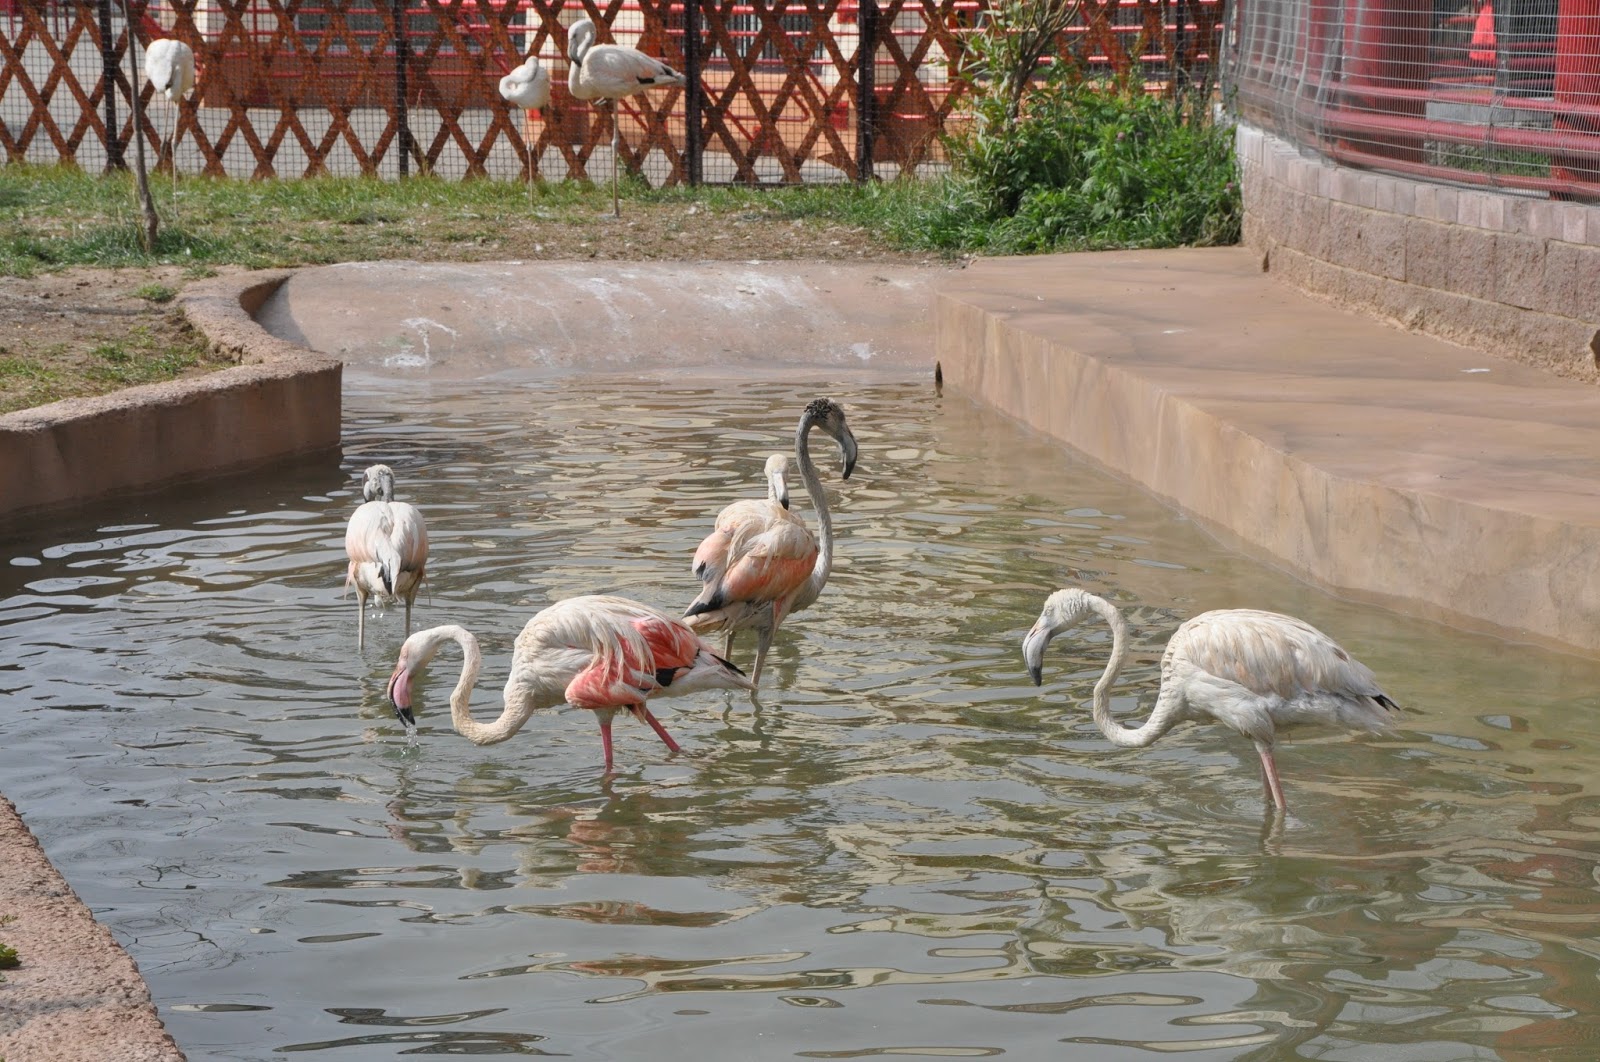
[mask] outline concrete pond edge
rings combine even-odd
[[[294,271],[280,270],[213,278],[191,285],[180,297],[180,309],[211,347],[237,364],[213,373],[124,389],[106,395],[72,399],[0,415],[0,527],[31,517],[72,508],[108,496],[153,490],[179,481],[211,478],[339,447],[341,428],[342,362],[269,334],[252,316]]]
[[[253,316],[294,271],[278,270],[214,278],[191,285],[180,297],[181,310],[214,350],[237,365],[201,376],[125,389],[105,396],[72,399],[0,416],[0,529],[112,496],[151,491],[183,481],[211,478],[337,449],[342,431],[342,362],[270,335]],[[0,943],[15,949],[20,965],[0,972],[0,1058],[13,1062],[181,1062],[185,1057],[162,1024],[148,988],[131,957],[72,890],[9,801],[0,795]]]

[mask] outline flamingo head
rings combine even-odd
[[[568,56],[571,62],[581,66],[585,56],[595,42],[597,30],[593,21],[585,16],[568,28],[567,36],[568,46]]]
[[[392,501],[394,496],[394,472],[388,465],[379,464],[368,467],[364,472],[363,497],[366,501],[380,500],[385,501]]]
[[[1038,619],[1025,637],[1023,643],[1023,656],[1031,679],[1036,686],[1042,685],[1042,663],[1045,649],[1053,638],[1076,625],[1081,617],[1091,611],[1087,593],[1081,589],[1069,588],[1054,592],[1047,600]]]
[[[848,480],[856,463],[858,452],[857,444],[848,426],[842,406],[832,399],[820,398],[809,403],[802,416],[800,430],[802,434],[813,424],[834,439],[839,445],[843,462],[843,478]]]
[[[785,509],[790,509],[790,498],[786,479],[789,460],[786,454],[778,453],[770,456],[765,465],[764,474],[768,482],[770,499],[776,501]]]

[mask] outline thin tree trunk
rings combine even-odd
[[[155,252],[159,229],[159,219],[148,184],[145,156],[144,117],[139,81],[135,42],[134,22],[128,0],[122,0],[127,27],[127,48],[134,149],[134,171],[137,191],[143,218],[143,243],[147,254]]]

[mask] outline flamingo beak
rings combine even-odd
[[[1049,629],[1036,623],[1023,640],[1023,656],[1030,678],[1035,686],[1042,686],[1042,663],[1044,650],[1050,639]]]
[[[409,670],[402,664],[397,666],[388,683],[386,694],[398,719],[409,728],[417,726],[410,706],[411,698],[410,686],[411,678]]]
[[[773,478],[773,484],[778,502],[786,510],[790,508],[790,497],[785,476],[781,473],[776,473]]]
[[[844,463],[843,474],[842,478],[848,480],[856,464],[858,453],[857,445],[853,435],[846,429],[839,440]]]

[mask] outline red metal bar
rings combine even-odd
[[[1555,128],[1588,134],[1592,140],[1600,128],[1600,42],[1600,0],[1559,0],[1555,56],[1554,99],[1556,107]],[[1590,159],[1565,154],[1552,160],[1552,176],[1589,183],[1600,181],[1600,171]]]

